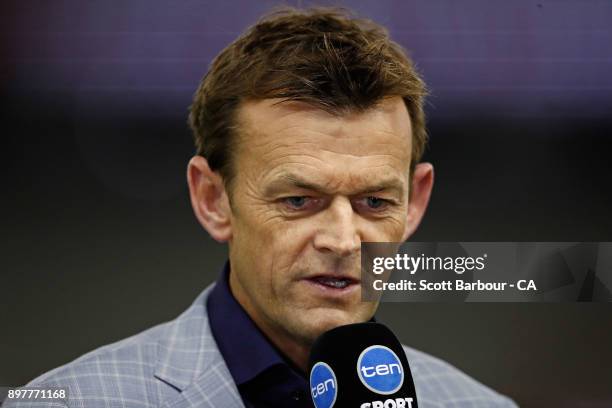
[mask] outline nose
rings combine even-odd
[[[321,227],[314,238],[314,245],[316,249],[330,252],[343,257],[355,254],[360,251],[361,239],[356,223],[358,221],[349,199],[339,197],[334,199],[328,208]]]

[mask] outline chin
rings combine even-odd
[[[334,309],[321,309],[317,311],[316,315],[311,317],[307,322],[303,322],[307,325],[307,330],[309,333],[308,338],[313,342],[322,334],[327,331],[340,326],[355,323],[368,321],[371,317],[371,315],[365,316],[362,310],[360,313],[353,312],[351,313],[346,311]]]

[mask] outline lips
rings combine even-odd
[[[340,275],[316,275],[318,276],[309,277],[308,280],[312,282],[323,286],[332,289],[336,289],[340,290],[356,284],[360,281],[351,277]]]

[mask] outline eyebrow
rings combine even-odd
[[[288,187],[292,187],[319,192],[325,194],[329,194],[332,192],[325,185],[310,181],[303,178],[297,174],[286,172],[281,174],[265,188],[265,195],[273,195]],[[391,177],[384,180],[379,181],[374,184],[354,193],[354,195],[373,193],[388,190],[394,190],[399,193],[400,199],[403,195],[404,191],[404,186],[401,180],[395,177]]]

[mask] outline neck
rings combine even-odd
[[[308,369],[308,360],[311,348],[310,344],[307,346],[296,342],[288,338],[284,338],[277,332],[272,332],[258,325],[265,335],[284,356],[300,370],[304,373],[306,373]]]
[[[245,296],[243,290],[236,290],[241,284],[235,280],[234,274],[230,273],[229,281],[230,291],[234,297],[261,331],[262,331],[268,340],[280,351],[282,355],[301,371],[305,373],[308,368],[308,359],[312,344],[298,341],[283,329],[272,323],[259,312],[258,308],[255,307],[247,296]]]

